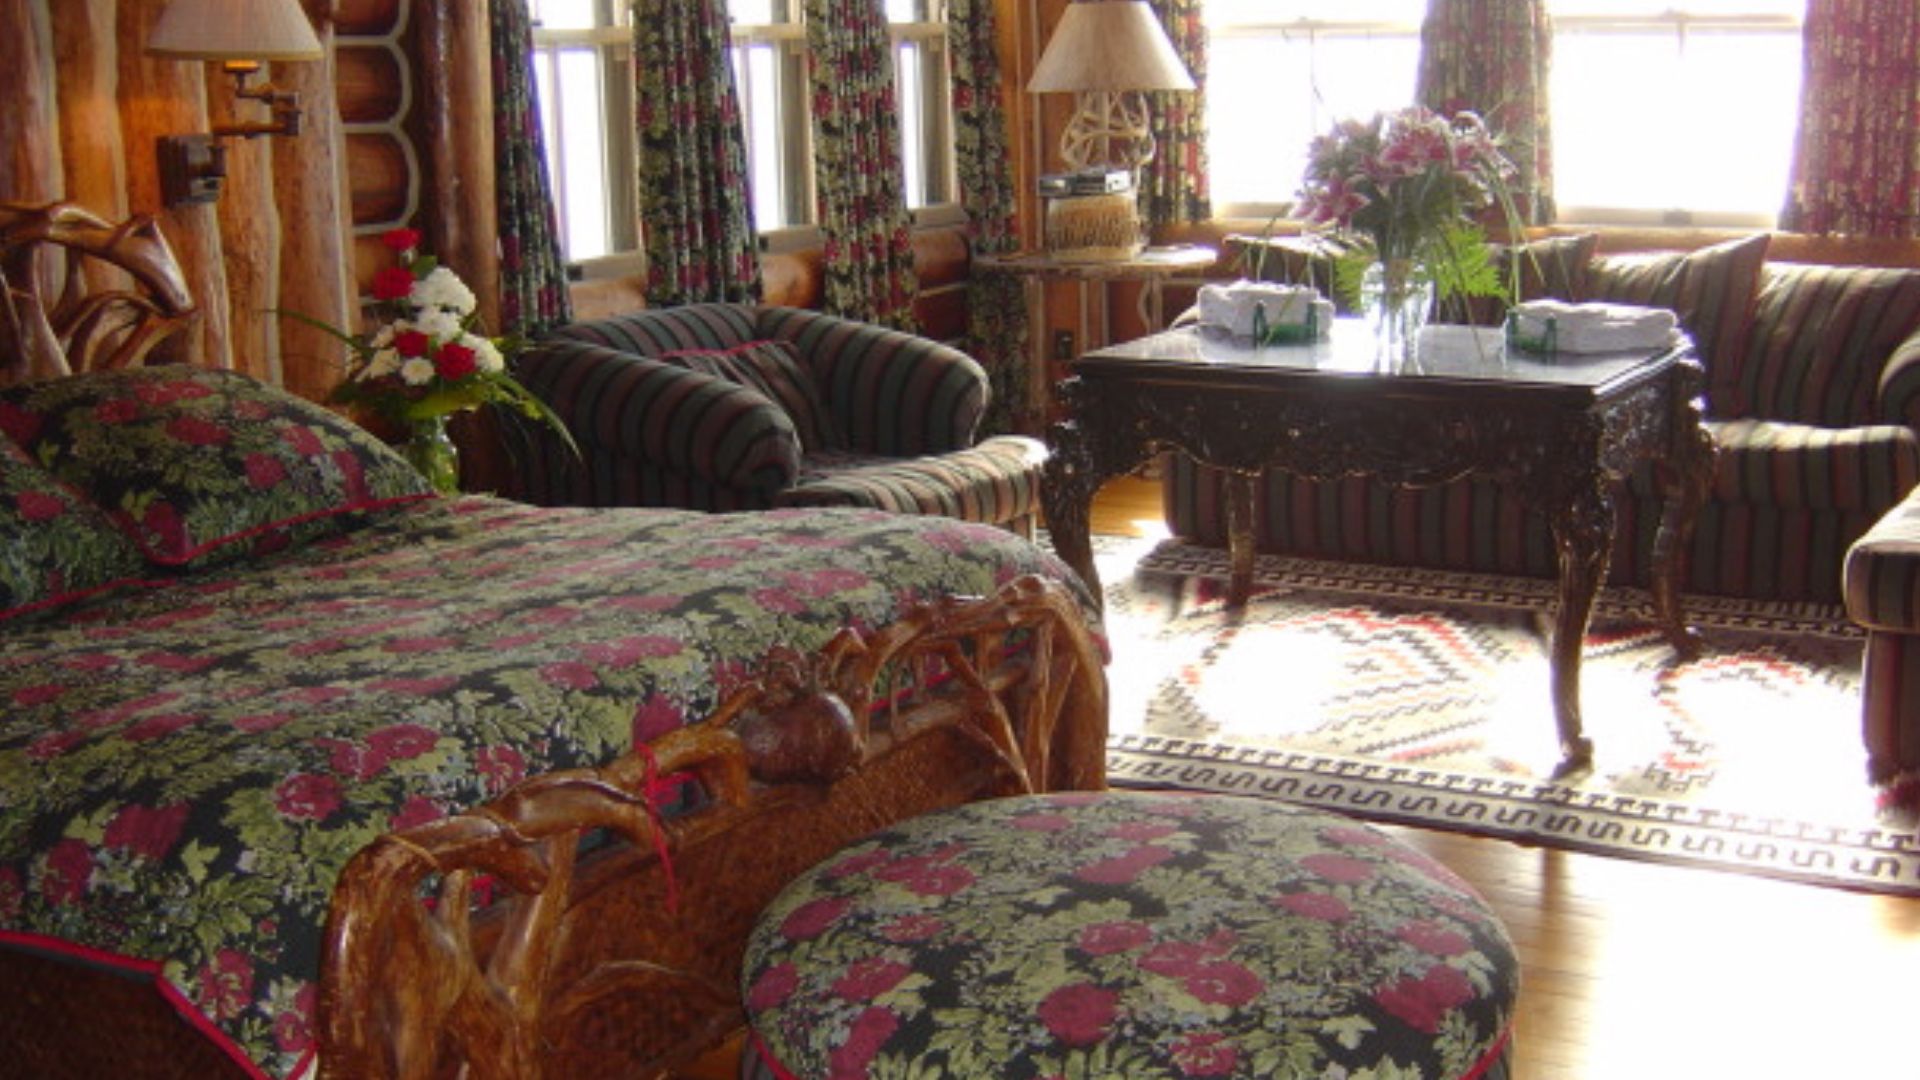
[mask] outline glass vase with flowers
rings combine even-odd
[[[298,313],[287,313],[336,337],[348,346],[343,380],[331,391],[330,402],[363,409],[408,435],[399,449],[439,493],[450,494],[458,491],[458,452],[446,428],[450,414],[495,405],[549,425],[571,446],[571,434],[550,407],[515,380],[508,370],[509,360],[522,344],[518,339],[489,337],[479,325],[476,297],[457,274],[420,250],[421,236],[416,230],[400,228],[383,233],[382,242],[399,262],[378,272],[371,283],[372,306],[381,320],[369,333],[353,335]]]
[[[1520,219],[1507,187],[1516,170],[1480,117],[1469,111],[1446,117],[1418,105],[1363,120],[1345,120],[1312,142],[1295,212],[1313,229],[1335,232],[1357,243],[1335,265],[1335,289],[1371,319],[1383,361],[1403,362],[1436,300],[1500,295],[1505,291],[1478,220],[1494,208],[1512,225]]]

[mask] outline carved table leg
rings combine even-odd
[[[1041,499],[1053,547],[1061,559],[1077,573],[1090,591],[1094,602],[1104,609],[1104,595],[1092,554],[1090,534],[1090,506],[1102,477],[1092,466],[1090,455],[1078,425],[1072,421],[1054,425],[1052,452],[1046,464]]]
[[[1580,671],[1582,644],[1597,594],[1608,565],[1615,516],[1608,491],[1597,479],[1578,488],[1569,503],[1548,514],[1560,568],[1558,605],[1550,655],[1550,681],[1562,758],[1553,775],[1558,779],[1591,765],[1593,743],[1584,735],[1580,710]]]
[[[1255,550],[1253,514],[1255,475],[1237,471],[1227,473],[1227,505],[1230,576],[1226,603],[1229,608],[1237,609],[1244,607],[1251,593]]]
[[[1651,588],[1655,617],[1665,636],[1682,659],[1690,660],[1698,656],[1704,644],[1697,631],[1686,625],[1679,597],[1688,551],[1700,507],[1704,504],[1712,479],[1715,447],[1711,436],[1703,429],[1691,382],[1677,373],[1672,417],[1673,431],[1668,458],[1656,465],[1655,476],[1662,499],[1662,515],[1654,541]]]

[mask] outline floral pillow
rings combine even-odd
[[[361,428],[315,404],[231,371],[172,365],[84,374],[0,390],[0,429],[39,464],[92,499],[153,563],[170,566],[215,564],[285,547],[356,527],[356,513],[432,496],[423,478],[407,462]]]
[[[686,349],[663,354],[656,359],[714,376],[758,392],[779,405],[793,423],[805,453],[836,448],[824,398],[790,342],[779,340],[751,341],[729,349]]]
[[[54,606],[136,578],[147,568],[138,550],[95,508],[34,463],[12,442],[0,437],[0,619]]]

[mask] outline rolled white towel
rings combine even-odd
[[[1243,280],[1225,285],[1202,285],[1198,292],[1198,321],[1203,325],[1218,328],[1238,337],[1251,337],[1254,331],[1257,313],[1263,313],[1266,326],[1303,325],[1315,307],[1325,303],[1313,288]],[[1322,334],[1330,321],[1331,305],[1319,317]]]
[[[1513,311],[1516,337],[1529,342],[1544,340],[1551,326],[1554,346],[1558,351],[1573,353],[1606,353],[1663,347],[1675,342],[1677,329],[1676,314],[1669,309],[1606,303],[1575,304],[1556,300],[1533,300],[1516,305]]]

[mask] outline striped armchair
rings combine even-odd
[[[1885,783],[1900,774],[1920,772],[1920,493],[1919,489],[1883,517],[1847,552],[1844,571],[1845,599],[1849,619],[1867,629],[1862,688],[1863,728],[1870,780]]]
[[[1688,554],[1688,591],[1769,599],[1839,603],[1842,563],[1849,545],[1906,495],[1920,473],[1920,270],[1766,262],[1768,235],[1761,234],[1690,252],[1586,257],[1564,286],[1574,299],[1657,305],[1676,309],[1708,371],[1708,426],[1719,449],[1713,486]],[[1256,486],[1255,529],[1259,551],[1549,577],[1558,565],[1545,520],[1492,483],[1470,479],[1423,489],[1396,489],[1362,478],[1319,484],[1273,473]],[[1641,470],[1617,494],[1610,583],[1647,584],[1661,505],[1649,470]],[[1225,544],[1225,486],[1218,475],[1176,455],[1166,471],[1165,510],[1174,533],[1204,544]]]
[[[639,505],[727,511],[803,506],[843,506],[952,517],[1032,533],[1044,445],[1024,436],[998,436],[974,443],[974,432],[987,404],[988,376],[971,357],[929,339],[802,309],[742,304],[705,303],[642,311],[568,325],[519,358],[518,376],[560,414],[582,450],[578,458],[550,435],[540,435],[519,464],[520,497],[542,505]]]

